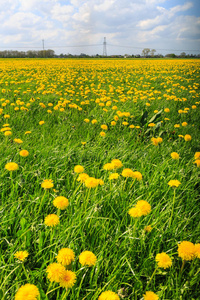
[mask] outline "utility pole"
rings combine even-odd
[[[44,39],[42,39],[43,51],[43,57],[45,57],[44,44]]]
[[[106,37],[104,37],[103,48],[103,56],[107,56],[106,43]]]

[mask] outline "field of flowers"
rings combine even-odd
[[[0,225],[0,300],[11,300],[117,300],[121,299],[140,300],[200,300],[200,260],[200,192],[200,60],[124,60],[91,60],[6,59],[0,61]]]

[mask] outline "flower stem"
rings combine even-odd
[[[146,289],[147,289],[151,282],[158,268],[158,266],[157,266],[154,271],[146,287]]]
[[[171,215],[169,223],[169,227],[170,229],[171,224],[174,211],[175,200],[176,190],[174,187],[174,192],[173,201]]]

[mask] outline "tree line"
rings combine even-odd
[[[68,53],[69,54],[64,54],[62,53],[58,55],[51,49],[47,49],[49,50],[30,50],[26,51],[8,50],[0,51],[0,58],[105,58],[105,56],[97,54],[95,55],[88,55],[84,53],[80,53],[79,55],[75,55]],[[128,55],[130,54],[118,55],[107,55],[106,58],[161,58],[165,57],[170,58],[200,58],[200,54],[195,55],[191,54],[187,54],[184,52],[178,55],[171,53],[167,54],[164,56],[161,54],[156,54],[156,49],[144,48],[141,55],[139,54],[134,55],[136,54]]]

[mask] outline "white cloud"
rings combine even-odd
[[[1,7],[5,7],[0,13],[1,28],[0,26],[0,34],[3,45],[10,46],[36,45],[41,44],[41,39],[45,39],[45,45],[49,47],[66,45],[96,44],[103,43],[103,37],[106,36],[108,44],[112,44],[136,46],[167,48],[171,42],[172,46],[177,42],[185,41],[191,37],[194,41],[198,39],[199,22],[199,18],[192,16],[187,16],[187,12],[194,4],[194,0],[184,3],[180,1],[181,5],[175,5],[170,8],[168,4],[174,2],[167,0],[109,0],[39,0],[0,0]],[[112,48],[111,51],[120,53],[124,48]],[[83,51],[78,48],[74,49],[67,49],[79,53]],[[92,47],[85,50],[92,52]]]

